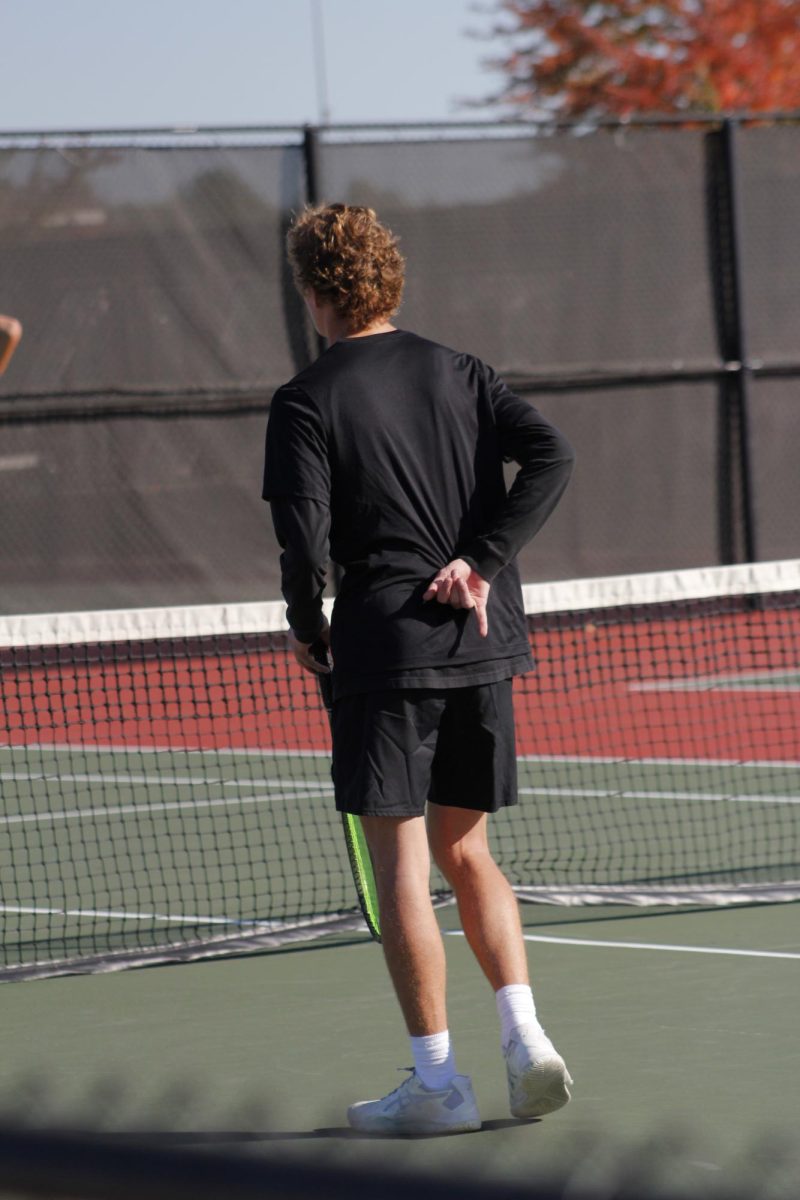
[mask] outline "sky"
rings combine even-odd
[[[459,101],[480,99],[497,90],[501,77],[482,64],[498,45],[469,34],[485,32],[492,25],[491,0],[105,0],[0,0],[3,23],[3,52],[0,73],[0,132],[224,125],[291,125],[322,121],[326,106],[331,123],[388,122],[482,118],[502,114],[462,106]],[[315,23],[324,48],[324,84],[315,52]]]

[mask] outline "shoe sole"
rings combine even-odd
[[[348,1111],[348,1122],[353,1130],[361,1133],[398,1136],[430,1136],[474,1132],[478,1131],[483,1127],[480,1118],[449,1124],[438,1125],[432,1122],[418,1125],[411,1123],[404,1124],[390,1118],[365,1120],[363,1124]]]
[[[567,1086],[573,1083],[564,1063],[559,1057],[534,1064],[518,1078],[515,1090],[516,1098],[511,1104],[511,1112],[514,1117],[523,1118],[531,1118],[544,1116],[563,1107],[572,1098]]]

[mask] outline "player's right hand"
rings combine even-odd
[[[481,638],[488,635],[487,603],[491,584],[485,580],[462,559],[457,559],[450,562],[435,575],[423,596],[423,600],[436,599],[437,603],[446,604],[458,609],[474,609]]]

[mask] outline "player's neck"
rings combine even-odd
[[[394,332],[396,327],[385,321],[380,321],[364,328],[357,332],[344,332],[339,336],[348,340],[385,333]]]
[[[302,293],[315,327],[320,335],[326,339],[329,345],[341,340],[351,340],[395,331],[395,327],[383,318],[379,318],[354,331],[349,321],[338,313],[331,303],[320,299],[313,290],[309,289]]]
[[[358,330],[353,330],[347,321],[343,320],[335,312],[328,310],[320,323],[320,332],[326,339],[329,345],[341,340],[352,340],[379,334],[393,332],[396,327],[383,319],[369,324]]]

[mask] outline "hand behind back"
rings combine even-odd
[[[456,609],[474,609],[478,624],[480,636],[486,637],[488,633],[487,603],[491,584],[485,580],[462,559],[455,559],[442,568],[434,577],[423,596],[423,600],[436,599],[438,603],[447,604]]]

